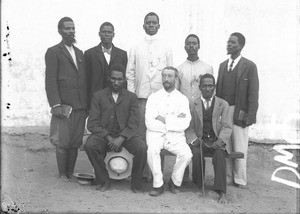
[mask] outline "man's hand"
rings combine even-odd
[[[111,141],[108,144],[111,150],[116,152],[120,152],[122,147],[121,147],[125,139],[123,136],[118,136],[120,137],[115,138]]]
[[[160,121],[165,124],[165,117],[163,117],[160,115],[158,115],[155,119]]]
[[[181,118],[185,118],[186,116],[186,114],[185,113],[181,113],[176,117]]]
[[[196,140],[191,143],[191,145],[195,147],[199,147],[201,144],[201,139],[197,138]]]
[[[63,113],[62,107],[60,106],[55,106],[57,107],[52,107],[51,111],[52,115],[53,115],[61,119],[66,118],[66,117]]]
[[[212,147],[214,149],[221,149],[225,148],[225,144],[226,145],[221,139],[217,139],[219,140],[214,141]]]
[[[108,144],[112,142],[114,139],[114,138],[109,135],[106,135],[105,138],[108,142]]]

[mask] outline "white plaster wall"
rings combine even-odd
[[[241,54],[256,63],[258,68],[260,81],[260,98],[257,124],[251,126],[250,133],[251,138],[261,141],[283,139],[290,141],[298,137],[299,129],[299,58],[299,0],[174,0],[41,0],[2,0],[1,34],[2,38],[2,54],[10,52],[11,64],[3,55],[1,63],[2,68],[1,77],[1,109],[3,126],[33,126],[48,125],[50,120],[49,108],[45,94],[44,75],[45,68],[44,57],[47,48],[60,42],[61,38],[57,31],[57,22],[64,16],[69,16],[74,20],[76,28],[77,46],[84,51],[99,43],[98,31],[101,24],[105,21],[111,21],[115,27],[115,33],[114,44],[128,52],[131,46],[137,38],[144,36],[144,32],[142,28],[144,16],[152,10],[160,16],[161,27],[158,33],[167,38],[172,46],[174,57],[174,65],[177,66],[185,60],[186,54],[183,48],[185,37],[190,33],[195,33],[200,37],[201,45],[199,55],[202,60],[212,65],[216,76],[219,64],[226,59],[226,43],[230,33],[237,31],[242,32],[246,38],[246,46]],[[294,119],[284,125],[284,121],[290,116]]]

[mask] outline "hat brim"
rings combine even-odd
[[[73,176],[77,178],[78,183],[87,185],[91,185],[92,181],[94,181],[95,177],[95,175],[94,174],[86,173],[73,173]]]
[[[109,152],[106,156],[104,162],[105,160],[106,168],[107,170],[110,178],[112,179],[119,180],[127,178],[131,175],[131,173],[133,162],[133,155],[128,152],[123,146],[122,149],[120,152]],[[125,159],[128,163],[128,167],[127,168],[124,172],[120,173],[118,173],[111,169],[109,165],[109,161],[115,157],[121,157]]]

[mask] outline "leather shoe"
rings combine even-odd
[[[179,186],[177,186],[173,183],[172,179],[170,179],[168,184],[170,192],[173,192],[171,193],[176,194],[180,192]]]
[[[161,195],[164,191],[164,187],[162,186],[158,188],[154,188],[150,191],[149,195],[152,196],[156,197]]]

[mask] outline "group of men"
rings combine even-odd
[[[143,27],[147,35],[131,49],[127,59],[127,52],[114,46],[112,42],[114,35],[114,26],[107,21],[100,26],[99,36],[101,40],[100,44],[84,52],[75,47],[75,28],[73,20],[66,16],[58,22],[58,32],[63,37],[60,43],[48,49],[45,56],[46,66],[46,91],[52,115],[50,127],[50,141],[55,147],[60,180],[68,181],[72,176],[78,153],[78,149],[81,145],[87,116],[87,128],[91,133],[84,146],[87,155],[94,169],[96,189],[102,191],[110,189],[111,184],[104,160],[108,151],[118,152],[124,147],[134,156],[131,177],[131,190],[135,193],[141,192],[143,169],[147,162],[153,176],[153,188],[149,194],[153,196],[160,196],[164,191],[164,186],[160,155],[161,150],[165,149],[177,156],[168,185],[170,191],[175,194],[179,192],[185,170],[191,160],[193,165],[192,180],[199,188],[203,188],[203,175],[205,170],[204,157],[206,153],[211,154],[215,174],[214,189],[219,195],[219,203],[226,203],[226,188],[228,177],[235,186],[243,186],[247,185],[246,166],[248,142],[248,127],[256,121],[256,114],[258,107],[258,77],[256,65],[240,55],[245,43],[245,37],[239,33],[231,34],[227,43],[227,53],[231,57],[220,64],[217,81],[215,81],[212,67],[199,59],[200,40],[196,34],[187,35],[184,47],[188,56],[186,61],[177,68],[173,67],[172,51],[157,34],[160,27],[158,14],[151,12],[145,16]],[[225,158],[232,150],[244,153],[245,159],[226,162]]]

